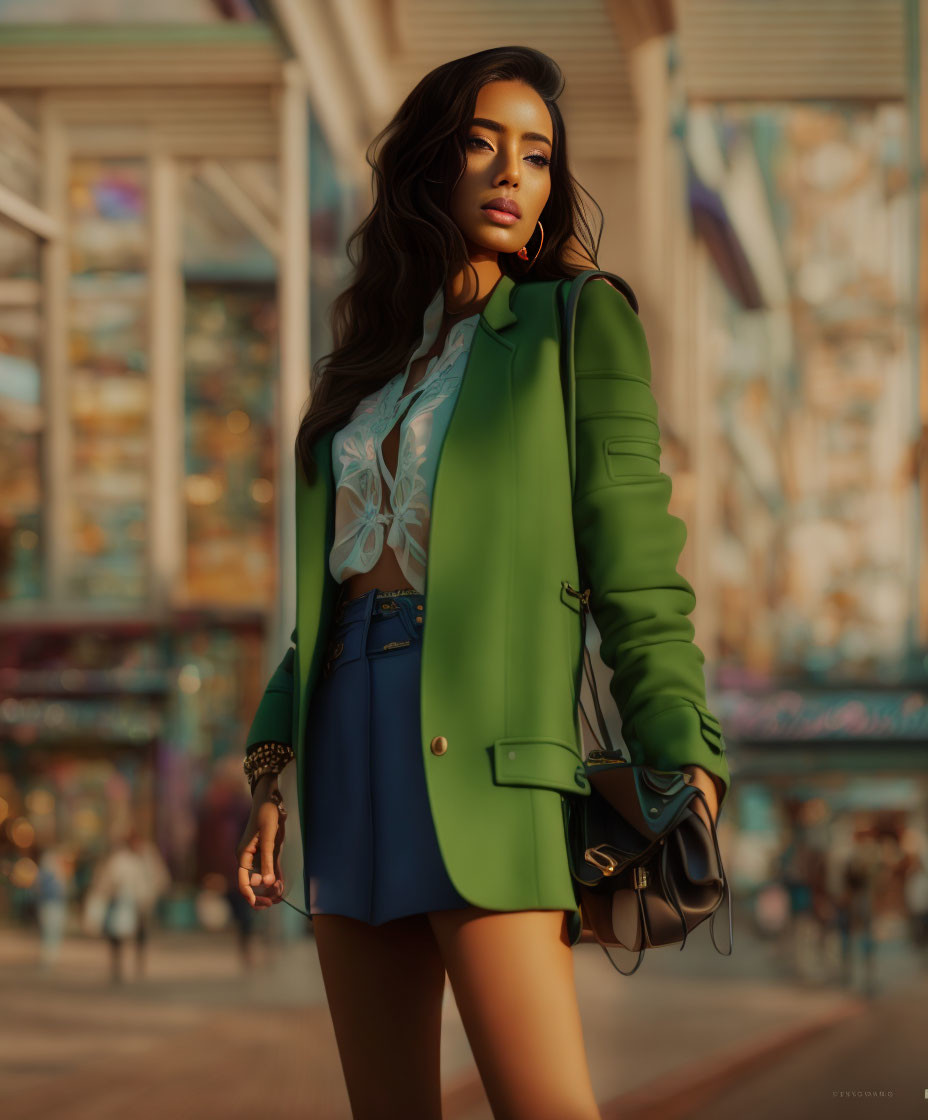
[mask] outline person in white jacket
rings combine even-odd
[[[114,983],[124,980],[124,947],[131,938],[136,943],[136,976],[142,976],[145,968],[145,952],[152,919],[157,901],[170,884],[170,874],[157,848],[134,829],[120,839],[98,867],[86,900],[85,925],[89,932],[102,933],[108,939],[111,949],[111,975]]]

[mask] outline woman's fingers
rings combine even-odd
[[[273,853],[274,837],[276,831],[275,822],[269,816],[276,817],[276,812],[271,815],[263,812],[258,815],[258,824],[253,832],[250,821],[248,831],[250,835],[237,852],[238,864],[238,886],[240,891],[254,909],[263,909],[272,906],[281,892],[280,884],[276,883],[272,859],[268,884],[266,873],[266,861],[267,838],[269,838],[271,852]],[[260,850],[262,860],[262,872],[254,866],[255,856]]]
[[[278,899],[274,896],[276,892],[276,886],[266,887],[262,881],[263,877],[259,872],[239,867],[239,888],[254,909],[269,908]]]

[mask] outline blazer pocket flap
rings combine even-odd
[[[582,759],[570,744],[562,740],[525,737],[496,739],[493,748],[495,784],[545,788],[582,796],[590,795],[590,786]]]

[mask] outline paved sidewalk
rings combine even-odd
[[[869,1003],[865,1013],[852,1017],[804,1041],[773,1061],[769,1059],[727,1075],[723,1085],[713,1087],[703,1105],[692,1092],[686,1103],[686,1111],[665,1113],[668,1120],[676,1114],[695,1120],[739,1120],[748,1115],[754,1120],[778,1120],[787,1113],[791,1120],[846,1120],[851,1113],[872,1116],[890,1114],[900,1120],[925,1118],[928,1080],[925,1056],[925,1008],[928,1001],[928,976],[886,992]]]
[[[7,1120],[123,1120],[161,1120],[166,1113],[232,1120],[272,1110],[279,1117],[347,1118],[351,1117],[312,938],[286,943],[249,976],[242,973],[231,934],[158,932],[151,943],[147,976],[118,987],[108,982],[106,944],[75,938],[66,942],[59,970],[48,976],[38,972],[34,937],[26,931],[0,930],[0,1111]],[[698,1088],[701,1100],[724,1084],[727,1076],[760,1061],[775,1062],[800,1041],[868,1008],[860,998],[832,989],[803,988],[775,974],[767,949],[736,932],[735,956],[718,957],[706,938],[692,938],[682,953],[673,948],[650,954],[634,977],[618,975],[595,944],[573,950],[586,1042],[603,1119],[686,1115],[677,1109]],[[446,990],[442,1046],[445,1120],[492,1120],[449,986]],[[910,962],[896,967],[896,983],[905,983]],[[285,957],[292,968],[276,967]]]

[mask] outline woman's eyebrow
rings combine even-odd
[[[473,125],[478,125],[499,133],[503,132],[504,128],[499,122],[486,118],[474,118],[471,123]],[[542,142],[553,147],[552,143],[543,133],[529,131],[522,134],[522,140],[532,140]]]

